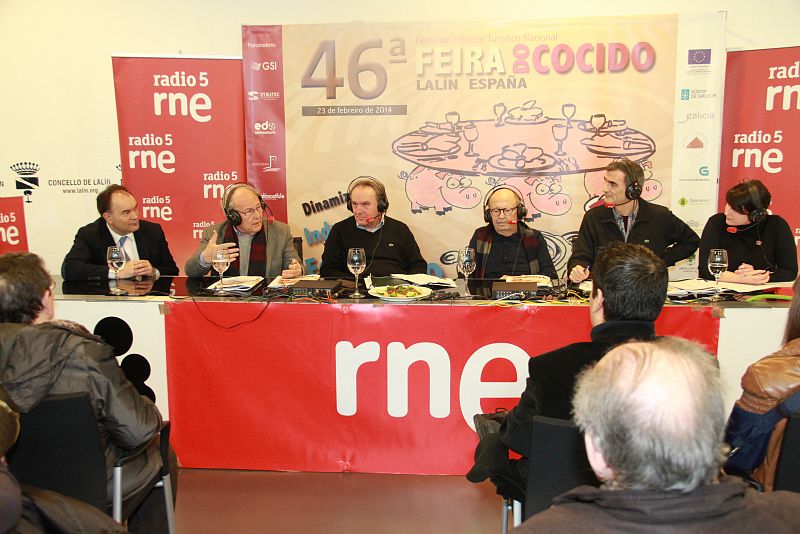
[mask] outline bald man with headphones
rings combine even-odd
[[[605,205],[592,208],[585,214],[577,236],[573,243],[572,254],[568,262],[567,271],[570,281],[578,284],[590,276],[591,267],[600,248],[609,242],[624,242],[644,245],[665,261],[670,266],[690,256],[697,250],[700,240],[698,235],[684,222],[663,206],[652,204],[640,198],[644,182],[644,175],[642,166],[626,158],[610,162],[606,168],[604,192]]]
[[[499,278],[505,275],[543,274],[551,278],[558,278],[547,244],[541,232],[528,226],[523,222],[527,212],[521,192],[511,186],[501,185],[490,190],[484,203],[484,219],[488,224],[483,227],[476,229],[469,243],[469,247],[475,249],[477,267],[473,278]]]
[[[280,275],[285,278],[294,278],[302,275],[302,268],[288,225],[274,219],[268,207],[257,190],[252,185],[245,183],[236,183],[227,189],[222,200],[222,208],[225,215],[225,220],[214,226],[206,228],[203,232],[200,245],[194,255],[186,262],[185,271],[188,277],[200,277],[210,273],[214,249],[223,248],[228,250],[231,261],[227,274],[232,276],[241,275],[263,276],[268,279]],[[266,216],[265,211],[269,211],[270,215]]]
[[[367,266],[362,276],[387,276],[393,274],[418,274],[427,272],[427,263],[423,257],[413,235],[407,225],[386,215],[389,205],[385,188],[381,182],[370,176],[360,176],[352,181],[348,188],[347,208],[354,215],[333,225],[325,243],[320,270],[321,277],[351,279],[352,275],[347,268],[346,255],[349,248],[361,248],[365,250]]]

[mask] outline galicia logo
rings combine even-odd
[[[16,178],[16,190],[30,190],[39,187],[39,178],[34,175],[38,172],[40,168],[38,164],[31,162],[19,162],[10,166],[10,169],[18,175]]]
[[[705,176],[703,177],[709,176],[709,168],[706,166],[700,166],[698,170],[700,176]]]
[[[681,89],[680,98],[682,100],[689,100],[690,96],[690,90],[685,88]]]
[[[712,112],[687,112],[683,120],[678,121],[679,124],[683,124],[689,121],[698,120],[712,120],[715,118],[715,114]]]
[[[269,71],[274,71],[278,69],[278,61],[265,61],[263,62],[251,61],[249,65],[250,69],[256,71],[262,71],[260,70]]]

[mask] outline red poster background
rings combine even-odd
[[[205,59],[114,57],[113,62],[123,181],[139,202],[139,216],[160,224],[165,231],[172,254],[181,270],[196,248],[203,228],[221,220],[220,204],[225,188],[234,182],[245,181],[241,62],[237,59]],[[130,152],[139,150],[172,151],[176,162],[162,166],[169,172],[155,168],[143,168],[140,159],[131,160]],[[193,98],[200,107],[193,112],[178,104],[170,111],[169,99],[171,94],[182,93],[190,103]],[[161,139],[161,146],[135,146],[137,141],[130,138]],[[156,114],[155,93],[166,93],[160,115]],[[168,135],[173,143],[166,147]],[[210,109],[201,108],[210,101]]]
[[[575,341],[588,340],[590,328],[586,306],[494,307],[418,305],[413,306],[258,304],[199,302],[170,303],[166,319],[168,379],[172,440],[184,467],[319,471],[326,472],[345,471],[436,474],[464,474],[470,466],[477,437],[462,415],[460,385],[465,366],[476,350],[494,343],[511,343],[532,357]],[[445,350],[450,362],[450,414],[443,418],[432,417],[429,408],[429,366],[415,362],[409,369],[408,413],[402,418],[387,414],[387,346],[396,341],[407,347],[417,343],[433,343]],[[356,374],[357,413],[348,417],[337,412],[336,344],[344,340],[356,347],[371,340],[380,344],[379,360],[362,365]],[[711,308],[666,307],[657,324],[657,332],[697,340],[716,353],[720,320],[712,318]],[[482,381],[516,381],[515,369],[508,359],[493,359],[481,372]],[[523,388],[510,398],[481,400],[483,411],[514,406]],[[446,387],[444,382],[436,382],[434,388]]]
[[[282,26],[242,26],[243,50],[242,65],[244,84],[247,180],[261,191],[267,203],[278,220],[288,222],[287,207],[285,125]]]
[[[800,95],[796,90],[800,73],[800,47],[728,52],[727,63],[719,193],[719,210],[723,209],[725,202],[725,193],[732,186],[746,179],[760,179],[772,193],[772,211],[786,219],[794,232],[796,241],[800,236],[800,205],[797,190],[797,171],[800,166]],[[734,168],[734,153],[735,149],[752,149],[760,151],[762,155],[772,150],[771,155],[782,154],[782,161],[756,167],[754,158],[748,168],[744,166],[745,156],[740,154],[738,165]],[[736,134],[753,135],[745,142],[736,142]],[[769,87],[782,87],[775,97],[768,96]],[[780,72],[773,67],[786,67],[784,78],[779,78]],[[784,110],[784,95],[788,92],[790,96]],[[776,141],[775,131],[780,131],[781,141]],[[767,110],[768,102],[772,102],[773,110]],[[768,172],[781,167],[779,172]],[[789,70],[794,65],[794,73]]]
[[[25,220],[23,197],[19,197],[8,197],[0,198],[0,254],[11,252],[28,252],[27,231]]]

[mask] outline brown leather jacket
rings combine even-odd
[[[743,392],[737,403],[743,409],[756,413],[765,413],[792,394],[800,390],[800,337],[789,342],[776,352],[765,357],[749,366],[741,381]],[[772,491],[775,470],[786,423],[785,418],[776,425],[771,435],[764,461],[752,474],[753,478],[764,486],[765,491]]]

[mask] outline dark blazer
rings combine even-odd
[[[64,279],[69,281],[92,280],[108,280],[108,269],[106,259],[107,247],[116,245],[104,219],[101,217],[93,222],[79,229],[75,237],[73,245],[62,263],[61,274]],[[139,230],[133,233],[140,259],[148,260],[162,275],[171,276],[178,276],[179,270],[169,250],[166,238],[162,229],[159,224],[141,220]]]
[[[684,222],[666,208],[640,199],[638,215],[626,242],[645,245],[670,266],[690,256],[697,250],[700,240],[697,234]],[[572,254],[568,262],[567,273],[576,265],[591,267],[600,248],[608,242],[624,242],[624,237],[616,223],[612,214],[613,208],[598,206],[585,213],[577,237],[573,243]]]
[[[653,339],[655,335],[654,323],[645,321],[612,321],[603,323],[593,328],[591,332],[591,341],[574,343],[539,356],[530,358],[529,363],[529,377],[519,403],[509,412],[500,430],[500,438],[505,446],[526,457],[530,454],[533,415],[539,415],[560,419],[571,419],[572,397],[577,376],[583,368],[598,361],[612,348],[617,345],[632,339],[645,340]]]

